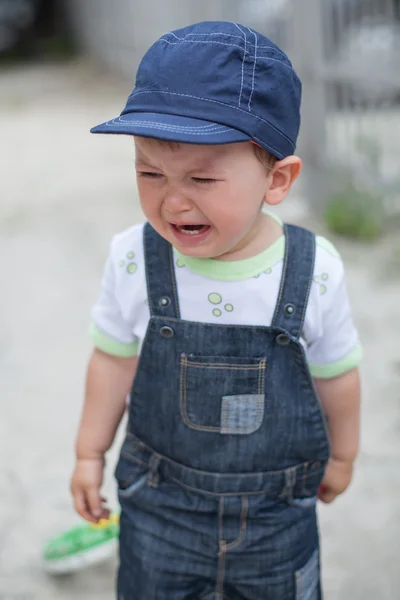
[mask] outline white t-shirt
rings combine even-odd
[[[260,325],[270,326],[276,305],[281,280],[286,238],[282,235],[271,247],[254,257],[238,261],[221,261],[210,259],[201,259],[184,256],[174,249],[174,261],[181,315],[183,320],[221,324]],[[133,356],[139,353],[144,339],[150,315],[148,306],[143,243],[143,223],[132,227],[114,237],[104,271],[100,296],[92,311],[91,335],[95,346],[106,353],[123,357]],[[362,350],[352,318],[345,282],[343,264],[338,253],[329,241],[317,236],[314,276],[301,339],[312,375],[319,378],[332,378],[360,365]]]

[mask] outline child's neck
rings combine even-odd
[[[248,238],[243,240],[243,244],[239,246],[231,252],[214,260],[229,261],[237,261],[251,258],[261,253],[271,246],[277,240],[283,235],[283,229],[281,223],[269,214],[264,212],[260,216],[257,226],[249,235]]]

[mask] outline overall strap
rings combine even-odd
[[[285,225],[284,229],[286,246],[281,283],[276,308],[271,325],[283,329],[290,333],[294,338],[299,339],[301,335],[307,307],[311,285],[313,280],[315,257],[315,235],[308,230],[292,225]]]
[[[171,244],[159,235],[149,223],[146,223],[144,227],[144,250],[146,274],[147,287],[149,306],[151,316],[157,316],[175,318],[180,318],[180,313],[173,257],[173,250]]]

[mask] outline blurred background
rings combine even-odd
[[[333,506],[320,508],[326,600],[392,600],[399,598],[400,520],[400,354],[398,340],[400,329],[400,0],[145,0],[0,0],[0,406],[0,600],[109,599],[113,595],[115,560],[68,577],[50,578],[42,570],[41,553],[45,540],[76,523],[68,488],[73,462],[73,443],[82,399],[86,361],[91,348],[87,329],[111,235],[142,219],[134,180],[132,140],[117,136],[89,136],[90,127],[119,114],[133,86],[137,63],[150,44],[162,33],[199,20],[235,20],[263,32],[288,52],[303,82],[302,130],[297,153],[304,159],[304,175],[279,212],[286,220],[310,227],[333,240],[346,263],[348,285],[361,338],[364,345],[362,443],[354,485]],[[111,505],[116,505],[112,473],[119,444],[115,445],[108,460],[105,487]]]

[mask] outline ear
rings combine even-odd
[[[285,198],[289,192],[294,182],[299,175],[302,169],[302,162],[300,158],[293,155],[275,163],[275,164],[269,176],[269,186],[265,194],[264,201],[271,206],[280,204]]]

